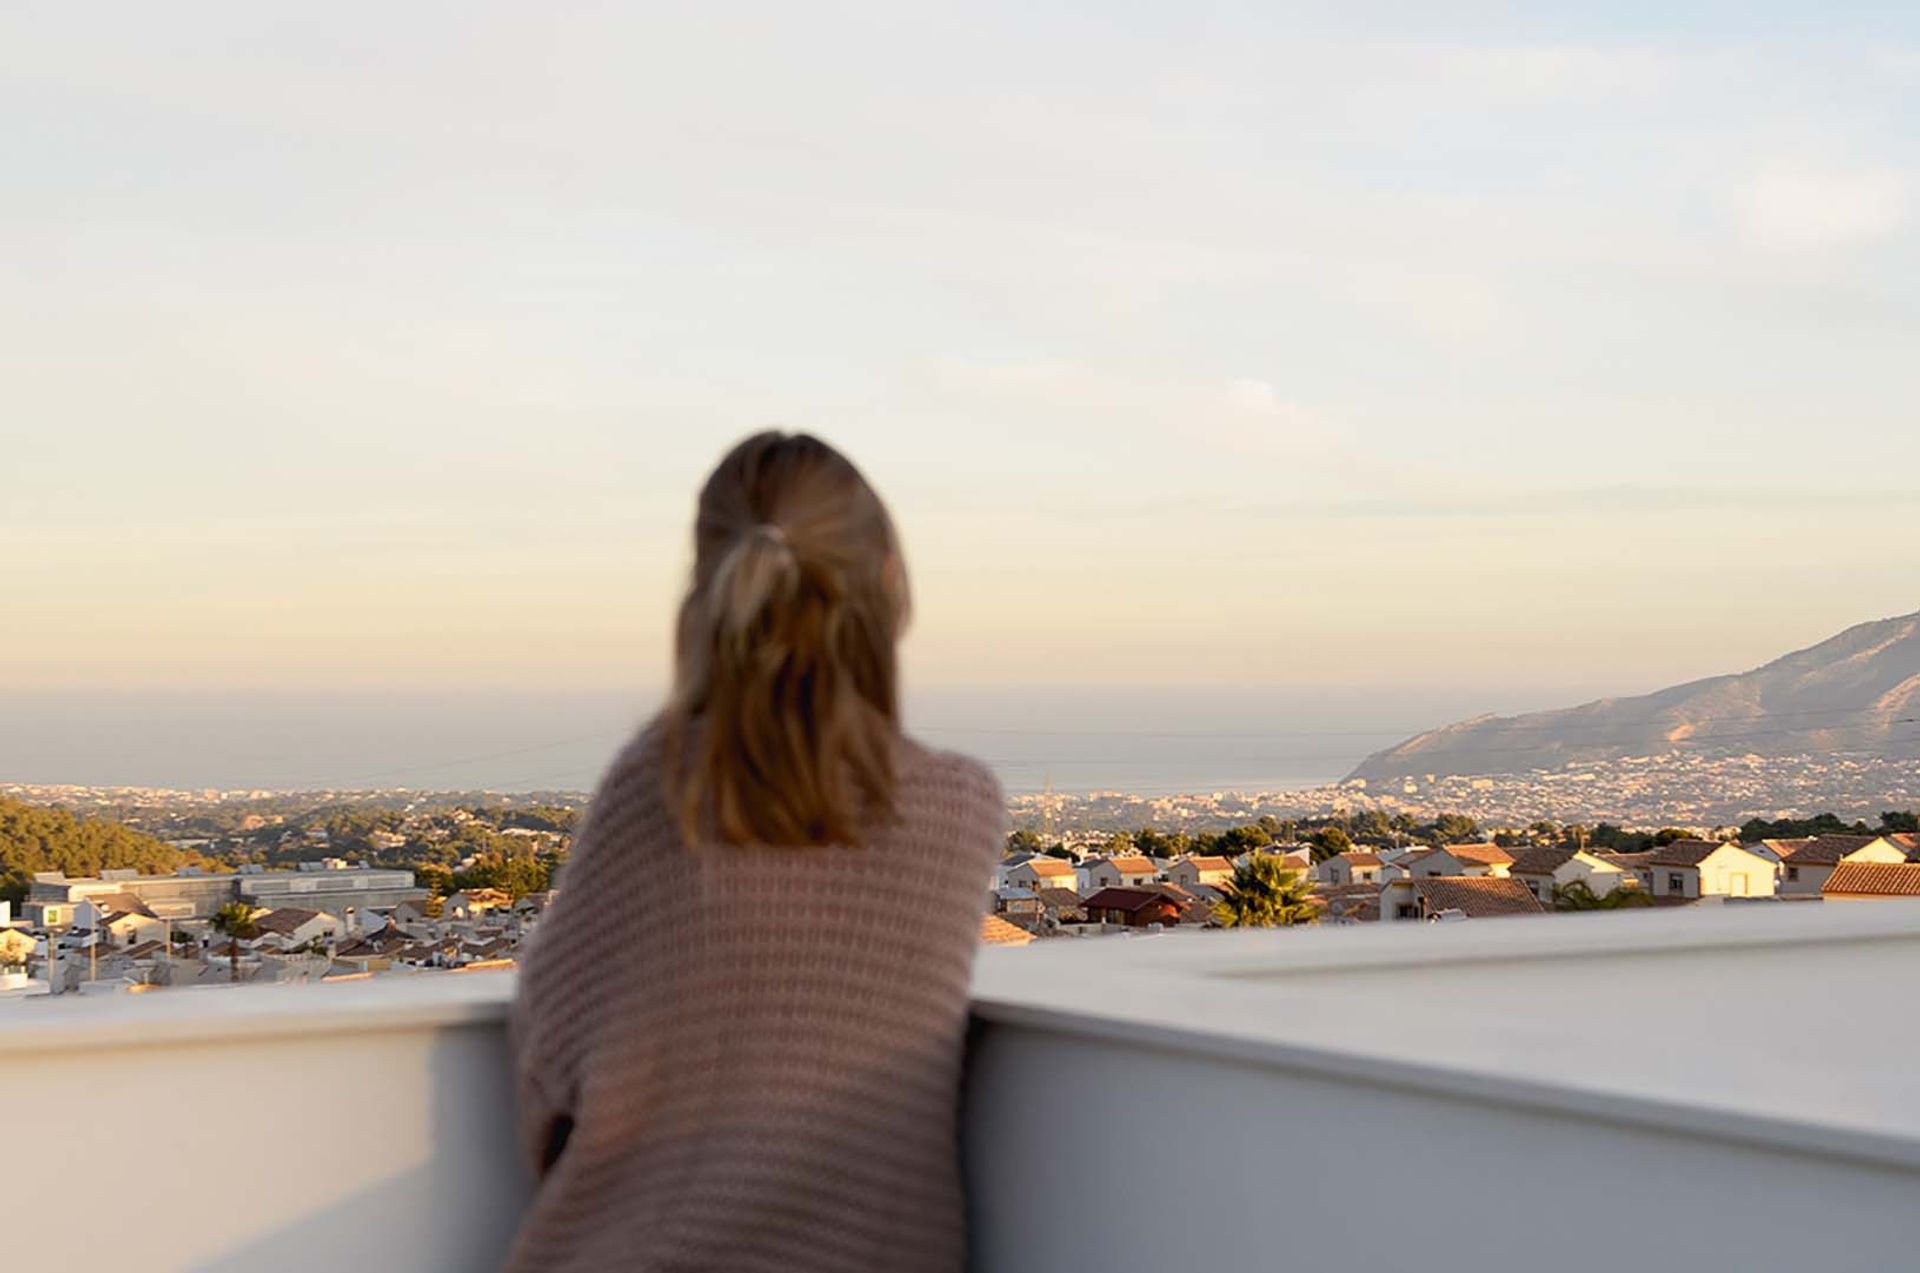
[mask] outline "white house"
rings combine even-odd
[[[446,899],[442,914],[447,918],[455,920],[473,920],[491,911],[511,908],[513,898],[504,891],[488,888],[480,888],[455,892]]]
[[[1582,882],[1597,896],[1607,896],[1620,886],[1639,887],[1639,880],[1634,872],[1587,851],[1546,847],[1520,849],[1513,852],[1508,877],[1522,882],[1543,905],[1552,905],[1555,889]]]
[[[1906,863],[1908,856],[1904,848],[1885,837],[1876,836],[1823,835],[1802,840],[1775,842],[1785,847],[1780,858],[1780,892],[1787,895],[1820,894],[1826,881],[1840,863],[1895,865]]]
[[[293,907],[283,907],[256,915],[254,921],[259,933],[254,940],[257,948],[285,951],[317,941],[323,942],[336,940],[344,929],[338,918],[328,913]]]
[[[1082,886],[1079,890],[1083,896],[1088,896],[1102,888],[1115,887],[1137,887],[1154,882],[1158,873],[1153,863],[1144,856],[1095,857],[1082,864],[1079,877]]]
[[[1167,881],[1190,891],[1201,887],[1216,888],[1232,880],[1234,873],[1233,864],[1225,857],[1188,855],[1174,860],[1166,870]]]
[[[1645,864],[1652,893],[1658,897],[1679,897],[1726,896],[1730,897],[1773,896],[1776,891],[1774,863],[1738,844],[1683,839],[1655,849]]]
[[[108,915],[100,925],[110,945],[125,948],[148,942],[161,943],[167,939],[167,926],[165,922],[149,914],[127,911]]]
[[[1036,856],[1007,870],[1001,887],[1024,889],[1035,892],[1048,888],[1075,889],[1078,884],[1078,875],[1072,863],[1064,859],[1048,856]]]
[[[1315,868],[1316,877],[1320,882],[1334,886],[1379,883],[1386,865],[1379,856],[1369,851],[1351,850],[1326,860]]]

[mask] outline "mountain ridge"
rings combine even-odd
[[[1512,716],[1483,715],[1437,727],[1369,756],[1348,775],[1348,780],[1500,774],[1671,753],[1786,755],[1816,752],[1874,752],[1898,758],[1920,754],[1920,612],[1857,624],[1817,644],[1784,655],[1749,671],[1703,678],[1641,695],[1606,697],[1572,707]]]

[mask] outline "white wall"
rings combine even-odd
[[[498,1267],[528,1190],[513,1147],[504,1035],[498,1006],[468,1018],[416,1002],[382,1019],[373,1014],[396,1007],[390,988],[374,983],[183,990],[100,1001],[71,999],[0,1005],[0,1091],[10,1094],[4,1142],[25,1167],[9,1181],[6,1207],[15,1253],[31,1251],[36,1233],[68,1245],[79,1235],[115,1236],[134,1267],[214,1273],[330,1273],[366,1269],[461,1273]],[[500,974],[451,974],[496,997],[510,983]],[[263,1156],[245,1146],[281,1142],[292,1150]],[[81,1154],[82,1144],[136,1151]],[[112,1213],[109,1231],[100,1226],[103,1205]],[[302,1130],[288,1140],[289,1119]]]
[[[1911,1100],[1910,1058],[1920,1051],[1920,1018],[1884,1011],[1886,988],[1920,975],[1920,903],[1872,907],[1741,907],[1238,934],[1197,932],[986,951],[981,958],[964,1133],[973,1196],[974,1267],[992,1273],[1282,1268],[1327,1273],[1616,1273],[1624,1260],[1647,1273],[1864,1273],[1913,1267],[1920,1231],[1920,1109]],[[365,1269],[460,1273],[497,1267],[529,1190],[513,1140],[503,1027],[507,974],[447,974],[306,987],[230,988],[0,1005],[0,1090],[12,1095],[4,1141],[21,1164],[4,1197],[16,1251],[36,1235],[99,1234],[103,1204],[142,1268],[219,1273],[329,1273]],[[1637,1006],[1633,1029],[1564,988],[1570,975],[1603,983],[1633,975],[1671,992]],[[1499,1181],[1464,1223],[1456,1190],[1398,1189],[1388,1213],[1353,1212],[1388,1181]],[[290,1116],[310,1131],[268,1169],[232,1147],[284,1129]],[[1607,1221],[1597,1236],[1566,1227],[1568,1189]],[[138,1112],[141,1152],[93,1156],[80,1146],[126,1144],[129,1110]],[[1100,1110],[1064,1130],[1035,1110]],[[1159,1205],[1114,1207],[1148,1181]]]
[[[1913,1267],[1920,1242],[1919,1175],[1808,1155],[1762,1154],[1727,1143],[1424,1093],[1009,1024],[985,1031],[976,1051],[968,1100],[975,1267],[993,1273],[1063,1273],[1074,1270],[1311,1270],[1315,1273],[1618,1273],[1627,1266],[1660,1273],[1873,1273]],[[1384,1181],[1498,1181],[1496,1192],[1463,1212],[1460,1192],[1443,1188],[1397,1188],[1389,1210],[1355,1213],[1353,1199],[1378,1196]],[[1069,1148],[1032,1110],[1066,1106],[1127,1114],[1077,1119]],[[1606,1219],[1598,1232],[1569,1231],[1569,1190]],[[1168,1208],[1111,1206],[1150,1177]],[[1697,1197],[1709,1181],[1711,1204]]]

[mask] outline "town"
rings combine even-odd
[[[11,787],[0,795],[0,1000],[511,969],[563,885],[564,865],[585,799],[576,793],[232,793]],[[1912,813],[1882,812],[1877,825],[1832,816],[1639,830],[1604,821],[1563,824],[1544,819],[1489,828],[1457,811],[1426,818],[1373,806],[1285,819],[1268,814],[1236,823],[1224,810],[1252,808],[1248,797],[1213,797],[1206,816],[1180,816],[1207,798],[1150,802],[1155,822],[1124,833],[1102,829],[1120,810],[1142,807],[1124,797],[1013,797],[1007,851],[983,885],[982,940],[992,945],[1228,927],[1470,920],[1559,912],[1920,896],[1920,820]]]

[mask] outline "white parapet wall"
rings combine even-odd
[[[1920,1101],[1912,1096],[1920,1046],[1920,904],[1853,907],[1769,905],[1248,934],[1178,933],[1115,944],[1040,944],[985,960],[975,986],[979,1031],[969,1078],[967,1130],[977,1267],[997,1273],[1046,1273],[1066,1269],[1276,1269],[1371,1273],[1418,1269],[1465,1273],[1652,1273],[1845,1273],[1920,1268]]]
[[[172,1273],[328,1273],[373,1269],[433,1273],[497,1268],[529,1189],[514,1147],[503,1019],[511,975],[476,973],[383,978],[334,984],[220,987],[104,997],[66,996],[0,1007],[0,1087],[7,1114],[0,1140],[12,1161],[6,1210],[9,1249],[40,1269],[92,1267],[104,1242],[114,1265]]]
[[[1244,934],[1180,933],[989,950],[981,958],[965,1127],[977,1268],[995,1273],[1268,1268],[1360,1273],[1429,1269],[1508,1273],[1879,1271],[1920,1265],[1920,1103],[1910,1097],[1920,1029],[1910,989],[1920,977],[1920,904],[1807,905]],[[514,1146],[503,1026],[510,974],[471,973],[15,1003],[0,1007],[0,1090],[8,1094],[9,1250],[70,1253],[101,1239],[142,1269],[314,1273],[363,1268],[469,1273],[498,1266],[530,1189]]]

